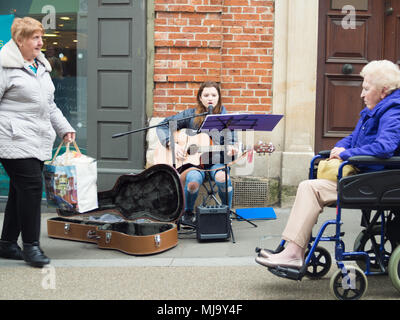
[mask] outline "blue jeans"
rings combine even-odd
[[[194,182],[201,186],[205,178],[205,172],[197,170],[192,170],[187,173],[186,178],[184,190],[186,203],[185,211],[189,211],[193,212],[195,203],[199,192],[199,187],[196,192],[189,192],[188,187],[188,183]],[[221,164],[215,164],[206,168],[214,171],[209,172],[212,180],[215,182],[218,188],[218,194],[223,204],[227,205],[231,208],[233,193],[232,184],[228,174],[228,202],[226,196],[226,186],[225,181],[221,182],[215,181],[215,176],[220,170],[212,170],[215,169],[219,168],[223,169],[225,165]]]

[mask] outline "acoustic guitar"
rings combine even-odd
[[[211,153],[225,151],[225,145],[213,145],[212,140],[208,134],[204,133],[197,133],[196,131],[189,129],[183,129],[174,133],[174,141],[186,150],[183,161],[176,159],[176,168],[192,166],[199,166],[213,163],[213,159]],[[172,149],[165,147],[158,141],[154,154],[154,164],[164,164],[173,165]],[[242,146],[239,151],[239,155],[244,152],[253,150],[259,153],[265,154],[274,152],[275,148],[271,143],[267,144],[261,141],[253,146],[248,147]]]

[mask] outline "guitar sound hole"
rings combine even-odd
[[[199,149],[199,147],[197,145],[193,144],[194,145],[190,145],[187,152],[189,155],[193,155],[197,153]]]

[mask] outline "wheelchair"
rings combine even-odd
[[[343,161],[338,171],[338,196],[336,204],[336,219],[326,221],[320,228],[315,237],[312,234],[305,255],[305,263],[301,269],[297,269],[284,267],[268,268],[270,272],[277,276],[294,280],[300,280],[305,276],[312,279],[320,279],[328,273],[332,264],[332,259],[328,250],[320,246],[320,242],[330,241],[334,243],[335,258],[338,269],[332,276],[330,280],[330,291],[337,300],[358,300],[366,293],[368,286],[367,276],[388,274],[394,287],[400,291],[400,168],[400,156],[384,159],[368,156],[356,156]],[[344,234],[341,230],[342,223],[341,219],[342,209],[360,209],[362,213],[361,224],[363,228],[355,240],[352,251],[346,251],[343,239]],[[357,174],[352,176],[342,177],[343,167],[350,164],[360,168],[366,165],[384,165],[384,170]],[[311,160],[309,172],[309,179],[315,179],[319,160],[329,157],[330,151],[322,151]],[[326,228],[330,225],[335,225],[335,234],[331,236],[324,236]],[[266,250],[277,253],[283,250],[285,245],[284,239],[275,250]],[[355,265],[345,265],[344,261],[354,261]],[[256,248],[257,253],[262,249]]]

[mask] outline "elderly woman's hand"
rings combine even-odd
[[[330,155],[329,159],[335,159],[333,158],[340,159],[341,159],[340,154],[342,152],[346,150],[345,148],[341,147],[336,147],[332,149]]]
[[[63,138],[64,142],[67,143],[73,142],[75,140],[76,134],[75,132],[69,132],[65,134]]]

